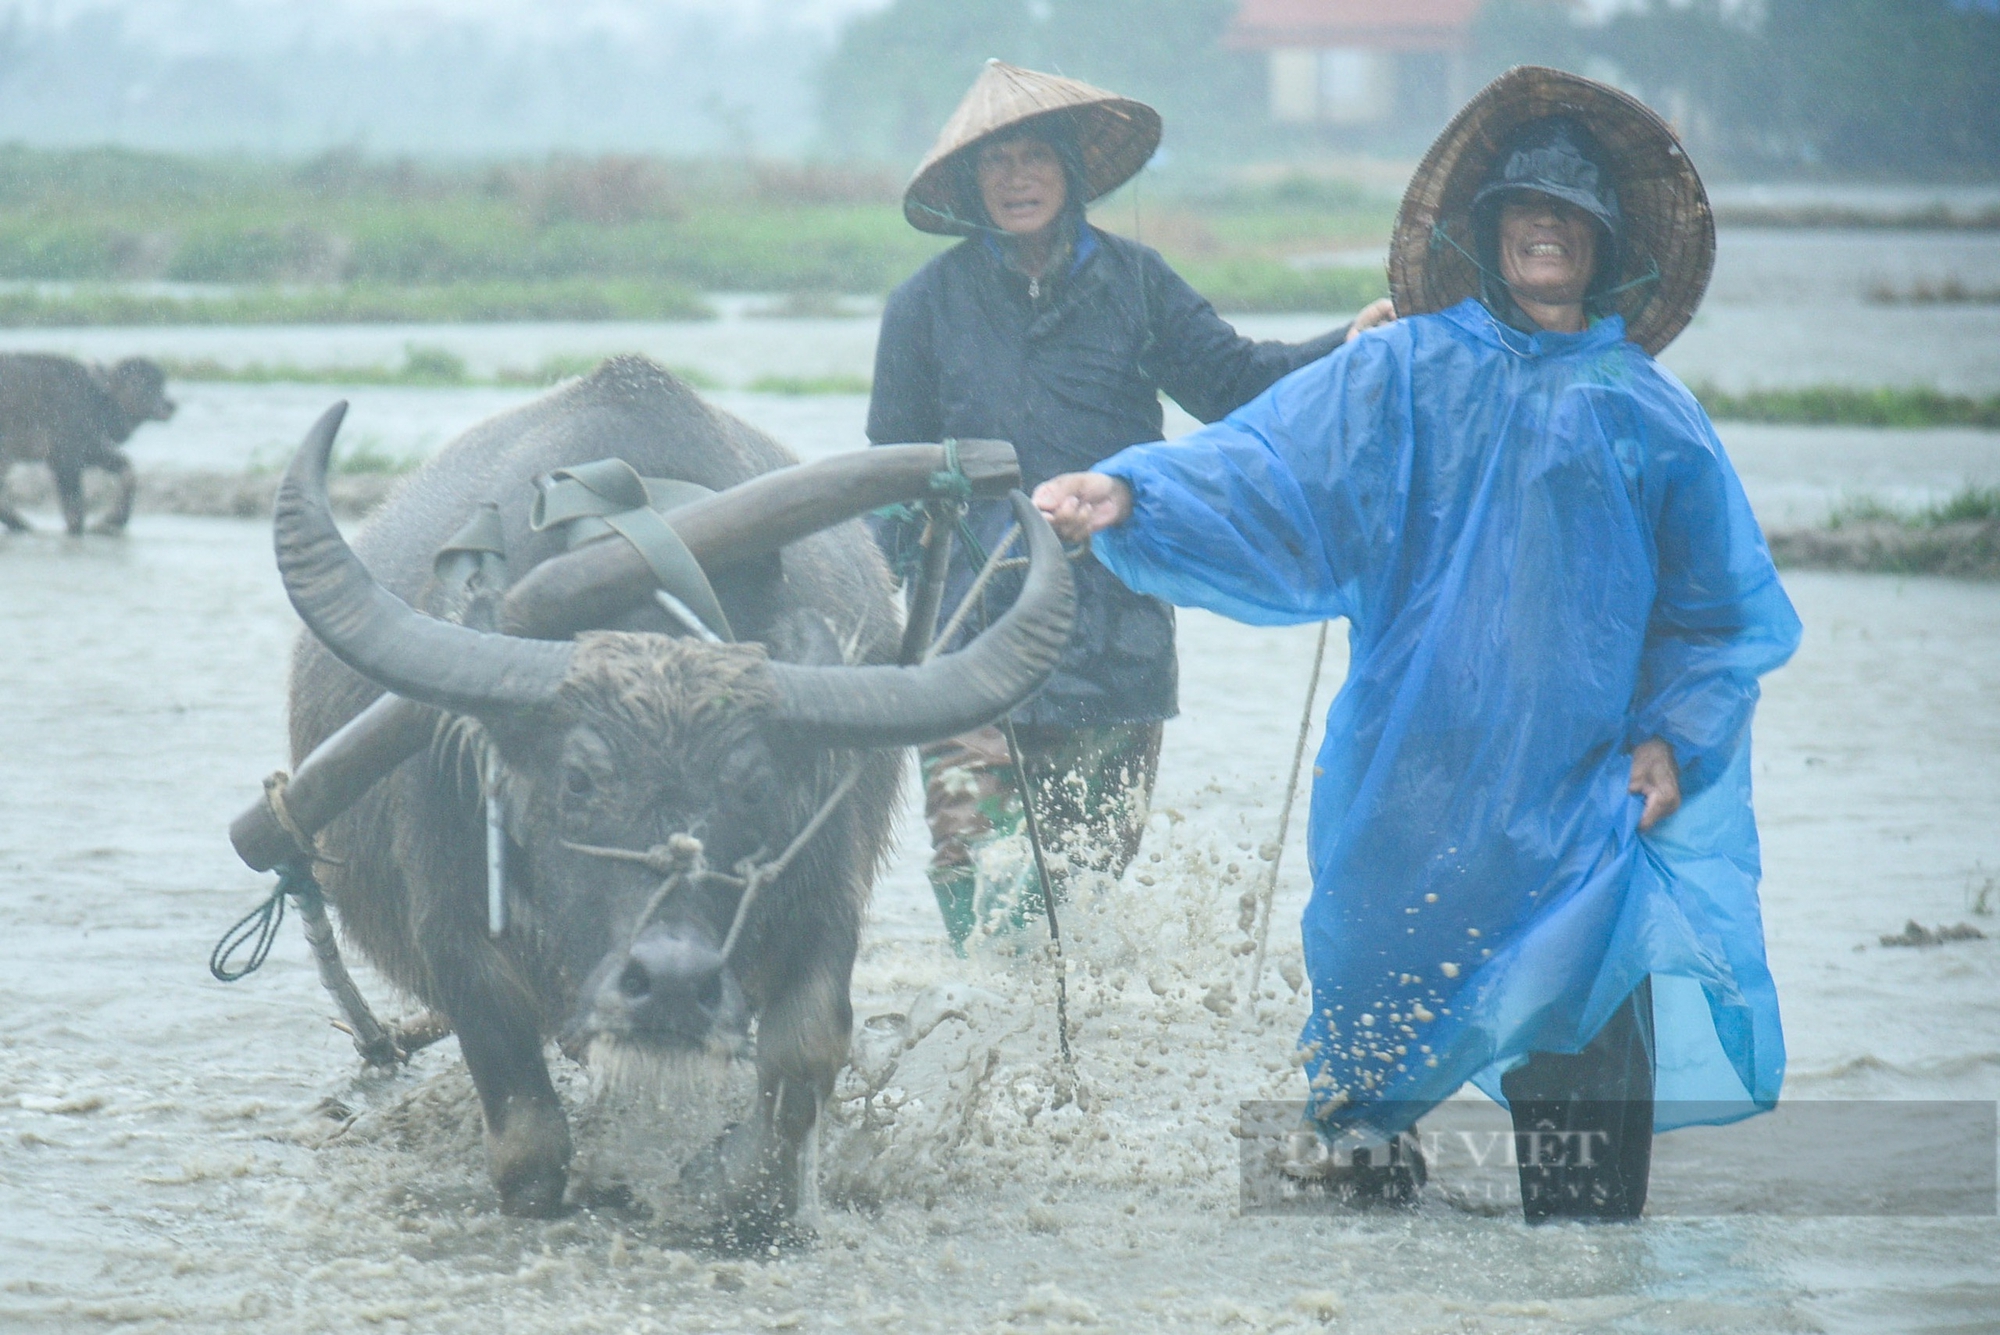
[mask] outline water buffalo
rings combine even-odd
[[[177,406],[164,392],[165,375],[157,364],[143,358],[127,358],[108,368],[48,354],[0,354],[0,525],[18,532],[30,526],[5,500],[5,480],[12,463],[45,462],[51,469],[69,533],[82,534],[86,518],[82,480],[86,468],[109,470],[118,479],[118,492],[111,508],[96,526],[99,532],[116,533],[129,521],[136,489],[132,466],[121,447],[143,422],[170,420]]]
[[[801,1202],[801,1150],[849,1047],[849,981],[868,889],[888,842],[903,746],[986,723],[1030,694],[1050,671],[1068,633],[1073,595],[1057,539],[1017,494],[1032,560],[1024,589],[1011,611],[966,650],[914,667],[893,666],[900,634],[887,572],[859,524],[845,523],[735,563],[703,555],[737,643],[684,635],[657,607],[571,639],[534,639],[475,628],[416,611],[437,599],[432,555],[483,501],[498,503],[513,586],[600,548],[612,558],[630,550],[610,538],[562,558],[557,533],[529,530],[533,478],[613,454],[642,472],[750,497],[793,459],[771,439],[716,409],[650,361],[627,357],[470,430],[409,479],[348,548],[327,510],[324,474],[340,415],[331,411],[307,438],[279,491],[274,530],[281,574],[308,631],[297,645],[290,692],[294,763],[370,707],[414,710],[382,692],[427,706],[424,744],[320,831],[318,871],[349,939],[388,977],[452,1022],[483,1106],[490,1169],[506,1211],[544,1216],[562,1208],[571,1141],[542,1053],[550,1035],[575,1052],[597,1043],[650,1054],[743,1050],[754,1028],[759,1106],[698,1164],[697,1182],[737,1219],[783,1219]],[[506,927],[488,932],[486,796],[504,813]],[[794,842],[843,785],[849,791],[740,915],[748,879]],[[704,550],[759,548],[754,530],[785,517],[750,515],[740,534],[709,534]]]

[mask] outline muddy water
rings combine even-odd
[[[876,897],[856,982],[865,1060],[843,1079],[823,1154],[828,1210],[817,1244],[752,1259],[704,1250],[677,1221],[673,1168],[714,1122],[660,1112],[647,1089],[605,1089],[559,1062],[578,1128],[581,1176],[627,1186],[637,1204],[541,1224],[500,1218],[481,1163],[476,1117],[450,1042],[395,1077],[362,1077],[290,925],[263,973],[225,988],[202,968],[211,941],[268,888],[234,861],[223,830],[282,756],[282,673],[294,622],[275,580],[263,525],[141,515],[126,540],[0,539],[0,1234],[0,1330],[1037,1330],[1974,1330],[2000,1320],[2000,1228],[1991,1220],[1743,1217],[1536,1230],[1438,1193],[1416,1212],[1286,1220],[1238,1216],[1234,1118],[1240,1100],[1296,1096],[1296,919],[1305,897],[1299,831],[1285,854],[1266,995],[1250,997],[1238,900],[1261,877],[1312,649],[1311,630],[1246,630],[1197,614],[1184,617],[1184,716],[1170,724],[1157,809],[1133,874],[1081,901],[1066,920],[1078,1067],[1072,1079],[1055,1060],[1049,962],[1037,954],[949,956],[923,878],[915,812]],[[2000,938],[1911,951],[1876,944],[1905,922],[2000,924],[1976,911],[2000,904],[2000,587],[1931,580],[1800,574],[1787,580],[1808,627],[1797,661],[1769,680],[1757,738],[1768,933],[1791,1045],[1789,1098],[2000,1098]],[[1801,522],[1855,490],[1918,504],[1967,480],[1997,482],[1993,435],[1729,429],[1725,434],[1766,523]],[[182,417],[139,438],[142,463],[218,468],[282,454],[334,390],[189,385]],[[867,360],[856,322],[741,321],[665,331],[662,358],[735,357],[735,384],[817,347],[835,372]],[[520,393],[360,389],[348,431],[386,451],[421,453]],[[812,455],[858,444],[865,403],[857,396],[794,399],[729,391],[716,397]],[[314,362],[353,339],[357,361],[394,357],[408,331],[297,331],[243,344],[246,355]],[[500,366],[581,347],[577,330],[477,331]],[[223,333],[165,331],[153,347],[195,356]],[[892,1063],[881,1040],[900,1026],[928,1034]],[[398,1004],[364,967],[362,983],[391,1014]],[[1321,707],[1345,662],[1335,635]]]
[[[1237,898],[1259,873],[1311,650],[1311,631],[1248,631],[1196,614],[1185,619],[1186,714],[1170,726],[1158,811],[1136,873],[1070,914],[1081,1101],[1059,1099],[1046,961],[946,955],[912,838],[881,885],[857,982],[860,1015],[954,1012],[865,1099],[844,1103],[825,1152],[830,1211],[818,1245],[758,1260],[721,1256],[638,1210],[584,1213],[546,1225],[500,1219],[480,1166],[476,1122],[449,1043],[395,1078],[362,1078],[291,931],[255,980],[224,988],[201,967],[213,936],[266,888],[230,856],[222,830],[281,755],[281,668],[292,625],[257,524],[142,516],[127,541],[8,540],[0,595],[0,812],[0,1329],[252,1330],[1277,1329],[1423,1330],[1973,1330],[2000,1313],[1993,1220],[1652,1220],[1631,1229],[1541,1228],[1432,1201],[1414,1213],[1297,1220],[1237,1218],[1233,1112],[1239,1099],[1290,1096],[1300,848],[1288,851],[1267,997],[1247,1006]],[[1798,662],[1771,680],[1757,739],[1771,951],[1787,1013],[1792,1097],[1993,1098],[2000,1093],[2000,940],[1914,952],[1875,945],[1905,921],[1981,923],[1970,901],[1999,870],[2000,588],[1935,581],[1804,574],[1788,581],[1810,628]],[[590,1172],[632,1179],[641,1201],[669,1202],[672,1162],[693,1140],[644,1112],[611,1114],[580,1072],[564,1068]]]

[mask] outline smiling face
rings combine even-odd
[[[1502,204],[1498,216],[1498,254],[1500,271],[1524,309],[1546,327],[1556,327],[1530,307],[1576,308],[1576,321],[1581,322],[1581,306],[1593,275],[1596,261],[1597,225],[1590,215],[1572,204],[1539,194],[1525,194]]]
[[[1067,200],[1067,184],[1062,162],[1055,149],[1039,138],[1024,135],[982,147],[976,159],[976,177],[983,204],[994,225],[1011,235],[1026,236],[1044,231],[1060,214]]]

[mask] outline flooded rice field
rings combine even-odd
[[[1717,266],[1708,298],[1689,329],[1666,351],[1664,362],[1690,382],[1707,381],[1730,391],[1827,383],[1879,386],[1929,385],[1951,393],[2000,393],[2000,241],[2000,231],[1727,228],[1719,236]],[[718,320],[658,324],[427,325],[44,330],[0,329],[0,350],[28,348],[104,358],[140,353],[245,364],[395,366],[410,345],[450,349],[476,374],[538,366],[548,358],[640,351],[670,366],[694,368],[723,386],[741,387],[760,375],[867,377],[872,369],[876,318],[764,318],[770,301],[741,296],[717,299]],[[1238,327],[1257,337],[1305,338],[1327,328],[1335,316],[1241,316]],[[1954,284],[1983,300],[1909,304],[1877,299]]]
[[[1789,1218],[1780,1199],[1720,1217],[1526,1229],[1511,1208],[1435,1192],[1418,1209],[1275,1219],[1240,1213],[1236,1113],[1243,1100],[1294,1098],[1302,836],[1286,851],[1264,990],[1252,997],[1238,902],[1265,865],[1313,648],[1312,629],[1248,630],[1197,613],[1183,616],[1183,715],[1168,726],[1159,793],[1138,864],[1066,914],[1076,1074],[1056,1057],[1050,963],[1039,954],[951,956],[923,876],[919,813],[906,811],[900,854],[878,886],[855,982],[860,1039],[822,1148],[827,1211],[816,1242],[753,1256],[717,1252],[673,1222],[674,1168],[717,1124],[557,1060],[586,1177],[627,1186],[633,1203],[538,1223],[502,1218],[484,1170],[475,1104],[450,1041],[393,1075],[362,1075],[291,923],[263,973],[229,987],[203,967],[214,937],[269,889],[232,856],[224,829],[283,758],[283,673],[295,622],[273,572],[266,524],[141,514],[125,539],[0,538],[0,1330],[461,1331],[465,1332],[859,1330],[1819,1331],[1987,1331],[2000,1322],[2000,1223],[1988,1218]],[[2000,724],[2000,585],[1798,573],[1786,579],[1807,627],[1798,659],[1768,680],[1756,738],[1768,938],[1788,1029],[1790,1099],[2000,1099]],[[1725,434],[1766,524],[1809,522],[1858,491],[1916,504],[1968,481],[2000,482],[1995,435],[1731,428]],[[187,385],[181,417],[138,437],[141,464],[228,468],[285,453],[334,389]],[[659,332],[682,347],[638,344],[675,363],[739,338],[737,385],[767,369],[810,374],[803,348],[867,365],[854,321],[754,322],[746,318]],[[521,392],[356,390],[352,438],[422,453]],[[309,330],[251,338],[246,331],[129,331],[100,350],[208,355],[207,338],[243,338],[247,359],[394,358],[409,331]],[[864,400],[720,392],[716,397],[811,456],[858,444]],[[439,331],[510,365],[577,348],[571,330]],[[1989,936],[1926,950],[1882,947],[1906,922],[1978,925]],[[363,967],[361,984],[389,1015],[401,1004]],[[726,1106],[738,1083],[690,1072]],[[1320,711],[1345,663],[1335,634]],[[45,334],[38,347],[110,338]]]
[[[5,548],[5,733],[0,775],[0,1327],[523,1331],[669,1329],[1314,1329],[1330,1311],[1350,1330],[1971,1330],[2000,1313],[2000,1233],[1992,1219],[1653,1219],[1633,1228],[1542,1227],[1433,1200],[1414,1212],[1301,1219],[1238,1218],[1234,1115],[1240,1100],[1292,1096],[1299,849],[1289,851],[1267,996],[1248,1002],[1236,902],[1269,836],[1312,643],[1310,631],[1247,631],[1198,615],[1185,620],[1186,713],[1170,727],[1159,804],[1135,873],[1068,914],[1080,1101],[1052,1108],[1059,1079],[1046,961],[950,957],[923,879],[915,817],[879,892],[858,974],[858,1014],[940,1022],[866,1103],[845,1104],[826,1144],[829,1214],[817,1244],[754,1261],[705,1251],[637,1211],[583,1213],[553,1224],[502,1219],[483,1170],[474,1106],[448,1043],[396,1077],[362,1076],[291,930],[261,975],[230,988],[208,980],[202,962],[214,935],[266,889],[229,854],[223,828],[281,756],[281,671],[291,624],[258,524],[142,515],[126,542],[11,541]],[[2000,587],[1860,576],[1800,575],[1789,581],[1809,628],[1798,662],[1771,680],[1757,736],[1770,946],[1788,1021],[1792,1099],[2000,1096],[2000,939],[1918,951],[1876,945],[1905,921],[1993,923],[1972,911],[1999,871]],[[671,1117],[606,1107],[564,1067],[592,1170],[617,1175],[693,1144]]]

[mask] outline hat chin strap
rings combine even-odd
[[[920,212],[931,218],[947,225],[952,229],[972,234],[986,234],[998,237],[1008,235],[1003,229],[968,219],[961,218],[949,209],[941,210],[914,198],[910,203]]]

